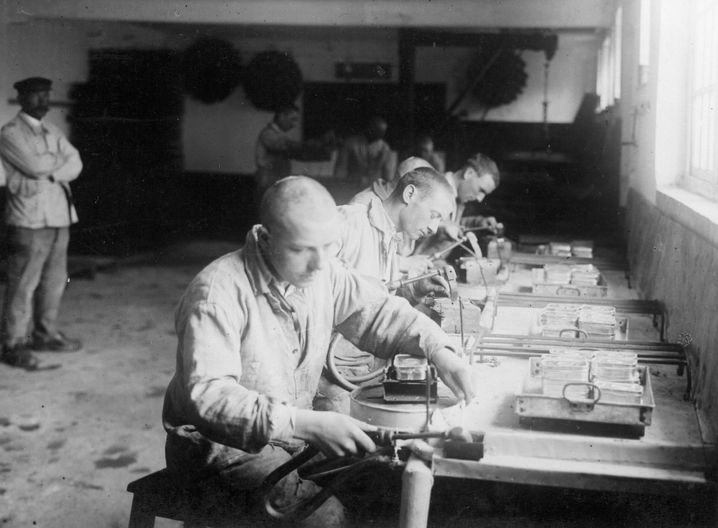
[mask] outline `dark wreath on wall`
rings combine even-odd
[[[514,49],[495,47],[483,47],[472,58],[467,69],[466,76],[469,82],[477,77],[485,69],[482,80],[473,87],[471,94],[481,107],[483,119],[490,109],[511,103],[516,100],[525,88],[528,76],[525,70],[526,64],[518,50]]]
[[[294,59],[287,53],[275,51],[266,51],[258,54],[252,59],[245,69],[243,79],[243,84],[246,96],[255,107],[262,110],[275,111],[282,106],[294,103],[302,91],[303,79],[301,71]]]
[[[490,109],[511,103],[519,97],[525,88],[528,76],[525,70],[526,64],[521,54],[522,50],[528,49],[544,52],[547,65],[554,56],[558,46],[558,37],[554,34],[537,33],[526,35],[512,35],[508,34],[485,36],[479,49],[470,59],[466,72],[466,88],[461,97],[468,93],[480,104],[483,119]]]
[[[208,104],[216,103],[224,100],[233,92],[240,83],[242,75],[242,67],[240,55],[232,44],[221,39],[210,37],[201,37],[182,53],[182,67],[185,91],[193,98]]]

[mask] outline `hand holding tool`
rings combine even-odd
[[[387,285],[390,290],[394,290],[413,283],[429,278],[436,277],[436,276],[444,278],[448,284],[448,295],[453,301],[458,294],[458,291],[456,285],[456,273],[453,267],[449,266],[444,266],[442,268],[431,270],[423,274],[403,279],[392,281]]]

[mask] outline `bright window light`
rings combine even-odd
[[[718,126],[718,30],[718,3],[714,0],[695,0],[692,27],[692,54],[689,95],[689,139],[687,181],[692,189],[711,198],[718,198],[717,130]]]

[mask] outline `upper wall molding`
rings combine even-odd
[[[302,26],[365,26],[453,28],[561,28],[582,29],[610,27],[617,0],[383,0],[369,1],[347,0],[247,0],[237,1],[213,0],[3,0],[9,16],[16,23],[31,18],[96,20],[109,21],[210,24],[260,24]]]

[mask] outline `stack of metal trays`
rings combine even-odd
[[[544,266],[545,276],[545,281],[554,284],[570,284],[572,277],[572,267],[564,264],[547,264]]]
[[[576,240],[571,242],[571,253],[573,257],[584,258],[593,259],[593,242],[585,240]]]
[[[619,351],[601,351],[596,353],[591,363],[591,381],[601,390],[601,401],[616,403],[640,404],[643,396],[643,386],[641,386],[636,353]]]
[[[587,398],[589,387],[588,383],[590,367],[590,361],[584,358],[568,355],[564,356],[560,354],[548,354],[541,358],[540,363],[542,382],[542,391],[544,395],[554,397]],[[565,391],[570,391],[567,395]]]
[[[588,264],[584,265],[576,265],[571,268],[570,283],[577,286],[594,286],[598,284],[600,277],[600,273],[592,264]]]
[[[549,242],[549,248],[550,254],[554,256],[565,257],[571,257],[571,244],[562,242]]]
[[[578,328],[586,332],[588,338],[615,339],[617,323],[615,307],[611,306],[587,305],[581,305],[578,316]]]
[[[595,358],[598,349],[588,348],[553,347],[549,349],[549,356],[572,359],[583,359],[591,361]]]
[[[541,311],[539,315],[539,323],[541,327],[542,335],[546,337],[561,337],[561,331],[570,328],[577,328],[578,316],[580,312],[581,305],[575,304],[548,303]]]
[[[592,361],[592,381],[599,381],[618,382],[627,383],[638,383],[638,363],[637,354],[633,352],[603,350],[596,352]]]

